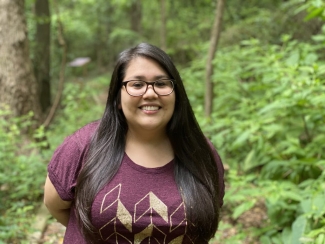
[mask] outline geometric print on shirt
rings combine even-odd
[[[167,206],[151,191],[136,203],[134,207],[134,215],[130,214],[130,213],[120,200],[120,196],[122,185],[119,184],[105,194],[101,203],[100,214],[105,214],[106,211],[110,211],[110,216],[113,212],[115,213],[109,221],[99,229],[102,240],[107,241],[109,240],[115,243],[133,243],[140,244],[145,239],[150,239],[148,243],[171,244],[177,244],[181,243],[186,235],[188,241],[190,238],[186,234],[187,224],[184,201],[179,205],[174,212],[169,215]],[[166,234],[153,223],[153,218],[152,216],[154,210],[157,215],[170,226],[169,233],[171,233],[179,228],[183,224],[185,224],[184,233],[167,243],[166,240]],[[132,234],[132,225],[140,221],[145,215],[149,220],[146,227],[141,232],[134,234],[134,242],[133,242],[121,234],[116,227],[117,223],[117,219]],[[178,219],[173,217],[178,214]],[[111,233],[108,237],[105,233]],[[180,221],[179,216],[182,216]]]

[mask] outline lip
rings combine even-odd
[[[157,104],[143,104],[138,107],[140,109],[144,107],[158,107],[158,110],[161,109],[161,106]]]
[[[156,104],[142,104],[142,105],[138,107],[142,112],[148,115],[152,115],[158,113],[158,112],[161,108],[162,107]],[[146,110],[142,108],[144,107],[158,107],[158,109],[156,110]]]

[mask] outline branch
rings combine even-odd
[[[211,32],[210,46],[207,59],[205,75],[205,107],[204,105],[205,111],[205,116],[208,117],[210,116],[212,111],[213,97],[213,84],[212,80],[213,70],[213,62],[217,48],[221,33],[221,28],[224,9],[225,3],[226,0],[218,0],[216,6],[214,23]]]

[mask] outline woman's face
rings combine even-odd
[[[129,95],[126,90],[125,86],[122,87],[121,96],[121,102],[120,106],[127,121],[129,130],[142,132],[140,131],[165,131],[167,124],[173,115],[175,104],[175,91],[166,96],[160,96],[155,93],[152,86],[150,84],[146,92],[146,93],[141,96],[134,97]],[[156,62],[154,60],[142,57],[137,57],[132,59],[127,67],[123,81],[136,80],[141,80],[149,82],[152,82],[162,78],[170,78],[163,68]]]

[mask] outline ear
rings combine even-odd
[[[118,105],[118,109],[122,109],[122,107],[120,103]]]

